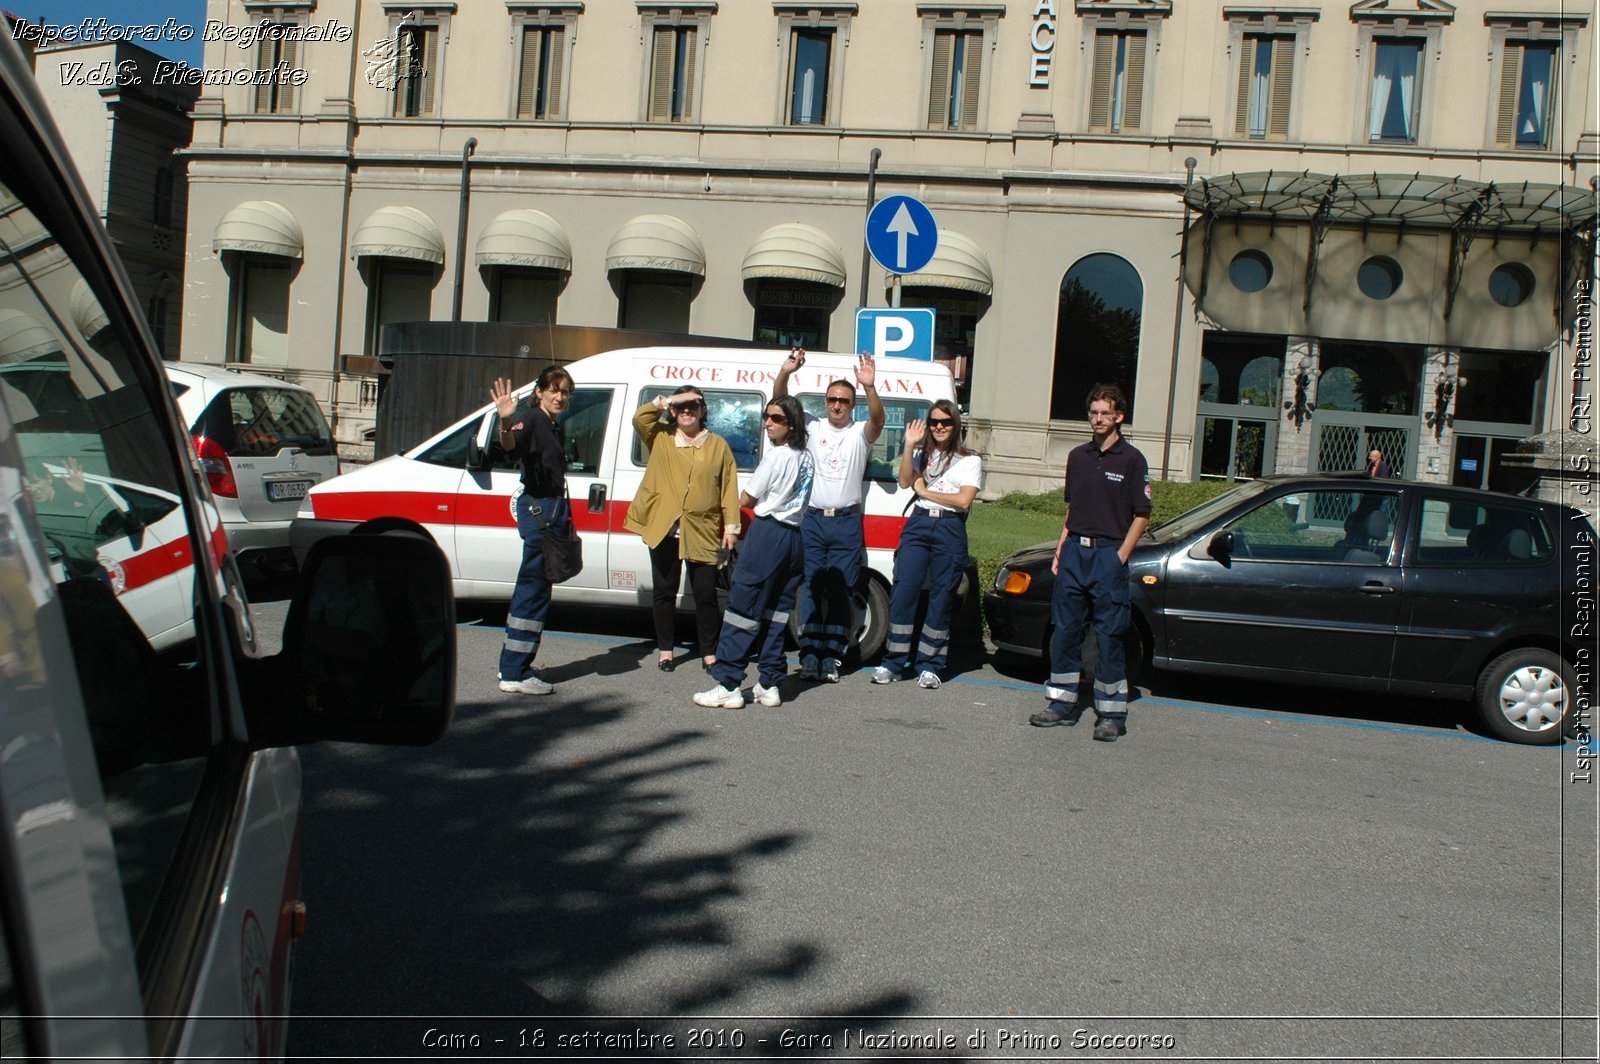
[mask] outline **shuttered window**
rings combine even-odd
[[[946,30],[940,29],[934,35],[927,117],[928,128],[937,129],[970,130],[978,128],[978,111],[982,69],[982,31]]]
[[[1145,32],[1101,31],[1095,35],[1090,96],[1089,131],[1106,133],[1135,132],[1146,128],[1143,113],[1144,78],[1147,37]]]
[[[1242,39],[1236,101],[1235,134],[1244,137],[1280,140],[1288,138],[1290,109],[1292,98],[1295,37],[1290,36],[1247,35]]]
[[[1558,46],[1552,43],[1506,42],[1504,47],[1496,112],[1495,141],[1497,147],[1533,149],[1543,149],[1549,146],[1550,117],[1555,98],[1554,79],[1559,68],[1557,62]]]
[[[648,119],[653,122],[677,122],[694,121],[697,116],[695,105],[695,68],[698,30],[691,26],[659,26],[654,29],[650,71],[650,92],[648,106]]]
[[[789,78],[789,122],[794,125],[825,124],[828,120],[828,93],[834,36],[833,29],[816,29],[796,30],[792,33]]]
[[[548,119],[560,117],[562,113],[562,88],[566,33],[564,27],[538,26],[524,26],[522,40],[516,117],[520,119]]]
[[[254,112],[258,114],[272,114],[293,113],[296,108],[296,86],[289,81],[289,73],[295,68],[298,41],[282,38],[283,32],[290,29],[294,24],[265,24],[257,46],[255,70],[262,76],[262,83],[255,85]]]
[[[434,115],[439,65],[439,26],[404,25],[400,27],[397,35],[399,50],[393,114],[399,117],[425,117]]]

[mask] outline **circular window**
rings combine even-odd
[[[1400,266],[1393,259],[1383,256],[1375,256],[1366,260],[1359,268],[1357,276],[1358,287],[1363,294],[1374,300],[1387,300],[1400,288],[1403,276]]]
[[[1265,289],[1270,282],[1273,274],[1272,262],[1263,252],[1248,250],[1239,253],[1233,258],[1228,267],[1229,277],[1234,286],[1241,291],[1251,293]]]
[[[1489,292],[1494,301],[1502,306],[1510,308],[1519,306],[1532,295],[1534,287],[1534,278],[1530,270],[1520,264],[1513,264],[1500,265],[1492,271],[1489,278]]]

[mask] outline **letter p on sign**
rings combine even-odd
[[[934,354],[934,310],[926,308],[902,308],[880,309],[859,308],[856,313],[856,351],[872,354],[875,358],[896,357],[932,361]]]

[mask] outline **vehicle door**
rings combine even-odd
[[[1440,489],[1422,491],[1417,510],[1416,533],[1405,559],[1395,680],[1433,684],[1475,685],[1489,646],[1516,632],[1558,632],[1560,592],[1555,533],[1540,506],[1519,500],[1471,498]]]
[[[1172,553],[1165,580],[1168,647],[1175,666],[1193,662],[1200,671],[1270,670],[1290,674],[1336,675],[1377,688],[1386,687],[1394,651],[1400,584],[1393,520],[1401,499],[1398,492],[1363,485],[1270,493]]]
[[[577,384],[560,421],[564,435],[566,476],[574,520],[583,542],[583,571],[561,586],[577,588],[606,588],[611,524],[610,505],[617,434],[611,418],[622,386],[609,384]],[[458,571],[462,580],[505,584],[507,595],[514,585],[522,554],[522,541],[515,524],[514,500],[523,490],[520,461],[500,448],[496,414],[491,406],[476,428],[480,445],[488,456],[488,469],[467,469],[461,480],[455,508],[456,519],[455,546]],[[531,390],[518,396],[524,404],[531,402]]]
[[[33,124],[44,106],[26,90],[27,69],[9,41],[0,41],[0,128],[7,165],[0,177],[0,312],[28,319],[36,355],[68,366],[77,394],[45,410],[0,382],[0,839],[0,893],[13,939],[9,974],[27,1017],[7,1033],[40,1059],[230,1058],[281,1053],[298,870],[293,851],[299,812],[299,763],[292,749],[249,753],[243,711],[231,678],[234,643],[223,623],[224,594],[243,607],[218,538],[220,527],[115,254],[59,148]],[[128,594],[138,554],[108,559],[108,545],[160,541],[165,521],[181,523],[184,552],[160,578],[181,590],[156,602]],[[192,635],[157,653],[149,632],[185,626]],[[248,620],[236,609],[236,630],[248,633]]]

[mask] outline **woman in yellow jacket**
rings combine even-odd
[[[624,519],[624,527],[640,535],[650,552],[653,580],[652,606],[660,670],[674,669],[674,624],[681,569],[686,562],[696,610],[698,648],[706,669],[714,662],[721,621],[716,591],[718,548],[733,549],[741,529],[736,462],[725,439],[706,428],[706,403],[700,389],[686,385],[666,397],[658,397],[635,412],[633,427],[650,452],[643,481]]]

